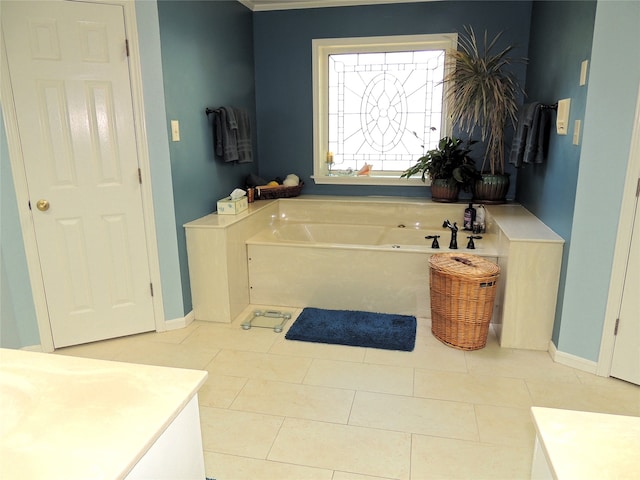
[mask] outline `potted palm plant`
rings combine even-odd
[[[501,31],[489,42],[486,30],[481,47],[472,27],[465,27],[465,33],[459,35],[459,49],[448,54],[450,70],[443,81],[453,123],[461,130],[470,134],[478,127],[480,136],[486,147],[481,169],[482,178],[475,182],[473,189],[475,199],[483,203],[504,203],[509,186],[509,177],[505,173],[505,128],[509,124],[515,127],[518,109],[517,98],[523,91],[516,77],[508,68],[512,63],[526,63],[526,59],[513,59],[510,55],[514,47],[510,45],[499,51],[494,51],[502,33]]]
[[[460,189],[468,191],[475,180],[480,177],[476,169],[474,160],[469,155],[471,145],[477,142],[470,140],[464,142],[460,139],[452,137],[445,137],[440,139],[437,148],[427,151],[425,155],[419,158],[416,164],[403,172],[401,177],[409,177],[421,173],[421,180],[425,183],[427,175],[431,180],[432,200],[440,202],[457,202]]]

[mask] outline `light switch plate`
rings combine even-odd
[[[573,141],[573,145],[579,145],[580,141],[581,120],[580,119],[576,119],[574,123]]]
[[[179,122],[178,120],[171,120],[171,127],[172,141],[176,142],[180,141],[180,137]]]
[[[582,86],[586,85],[587,77],[588,64],[589,62],[588,60],[584,60],[581,64],[580,78],[580,82],[579,85]]]

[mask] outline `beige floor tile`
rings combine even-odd
[[[268,456],[269,460],[298,464],[353,473],[396,479],[409,479],[409,473],[411,442],[411,434],[304,420],[287,418],[284,423]]]
[[[383,477],[375,477],[367,475],[356,474],[344,472],[336,471],[335,470],[332,480],[391,480]]]
[[[231,405],[232,409],[245,411],[338,423],[347,423],[353,401],[354,391],[341,389],[250,379]]]
[[[424,368],[454,372],[467,372],[467,367],[464,352],[454,349],[443,344],[431,336],[416,336],[416,348],[411,352],[401,352],[379,349],[366,349],[365,363]]]
[[[219,351],[215,348],[196,348],[179,344],[155,342],[147,342],[139,341],[121,350],[115,357],[114,360],[132,363],[136,363],[192,369],[203,369],[207,366]]]
[[[524,447],[529,448],[533,453],[536,433],[532,418],[530,408],[516,408],[487,405],[476,405],[475,410],[480,438],[480,442],[493,444],[495,445]]]
[[[205,452],[205,461],[207,476],[219,480],[318,480],[332,480],[332,471],[328,470],[289,464],[229,455]]]
[[[110,340],[74,346],[66,347],[55,350],[55,354],[85,358],[90,358],[104,360],[112,360],[132,341],[128,341],[125,339],[116,339],[114,340]]]
[[[365,356],[366,350],[365,348],[337,345],[289,340],[285,339],[283,334],[278,340],[276,340],[269,351],[269,353],[298,356],[332,360],[356,362],[362,362]]]
[[[312,364],[304,380],[305,384],[388,393],[403,395],[411,395],[413,390],[413,368],[349,362],[315,359]]]
[[[640,416],[640,387],[632,388],[604,388],[580,383],[576,384],[565,384],[560,382],[550,381],[527,380],[527,385],[534,405],[553,408],[576,410],[635,416]]]
[[[353,425],[390,430],[478,441],[478,434],[475,413],[473,405],[466,403],[445,401],[366,392],[357,392],[349,421],[349,425]]]
[[[209,375],[205,383],[198,392],[199,400],[199,404],[205,406],[223,408],[228,408],[233,402],[241,390],[247,382],[247,378],[208,374]]]
[[[467,361],[468,372],[474,374],[529,379],[536,379],[560,381],[566,383],[578,383],[579,381],[575,373],[574,369],[554,362],[546,351],[520,350],[494,347],[464,353]]]
[[[496,446],[458,440],[417,435],[413,435],[412,441],[411,480],[435,479],[454,480],[517,480],[530,478],[530,469],[532,458],[529,448]]]
[[[182,343],[185,345],[197,348],[211,348],[228,349],[257,352],[267,352],[278,338],[281,334],[276,334],[272,329],[253,328],[249,330],[243,330],[239,324],[219,324],[207,322],[199,322],[198,328],[193,331]]]
[[[212,374],[280,381],[285,381],[293,383],[301,383],[311,364],[312,359],[308,358],[233,350],[222,350],[206,368]]]
[[[180,343],[183,341],[196,330],[202,322],[193,321],[187,327],[161,332],[153,332],[146,334],[142,334],[141,339],[142,339],[154,342],[175,343]]]
[[[485,375],[477,375],[416,369],[415,374],[414,395],[420,397],[467,402],[477,404],[497,405],[517,407],[530,407],[532,403],[525,381],[521,379],[504,377],[496,377]]]
[[[280,417],[200,406],[200,414],[203,444],[204,451],[265,459],[282,424],[284,418]]]

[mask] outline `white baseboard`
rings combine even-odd
[[[195,319],[193,309],[185,317],[175,318],[177,319],[167,320],[165,323],[166,331],[179,329],[184,328],[191,324]]]
[[[21,347],[20,350],[35,352],[43,352],[43,350],[42,345],[38,344],[37,345],[33,345]]]
[[[549,354],[555,362],[580,370],[597,375],[597,362],[592,361],[564,352],[558,351],[553,341],[549,341]]]

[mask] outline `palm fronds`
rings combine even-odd
[[[480,48],[478,40],[472,27],[465,27],[465,33],[459,35],[459,45],[460,49],[449,53],[449,72],[442,81],[446,87],[446,96],[453,122],[462,130],[470,133],[479,126],[481,140],[486,143],[486,147],[482,169],[488,159],[492,175],[497,170],[504,174],[505,159],[504,146],[504,130],[508,122],[515,126],[518,107],[516,100],[522,90],[516,77],[507,67],[513,63],[526,61],[526,59],[514,59],[509,56],[514,47],[508,46],[497,53],[493,52],[502,34],[498,33],[493,39],[489,40],[487,32],[484,33],[482,48]]]

